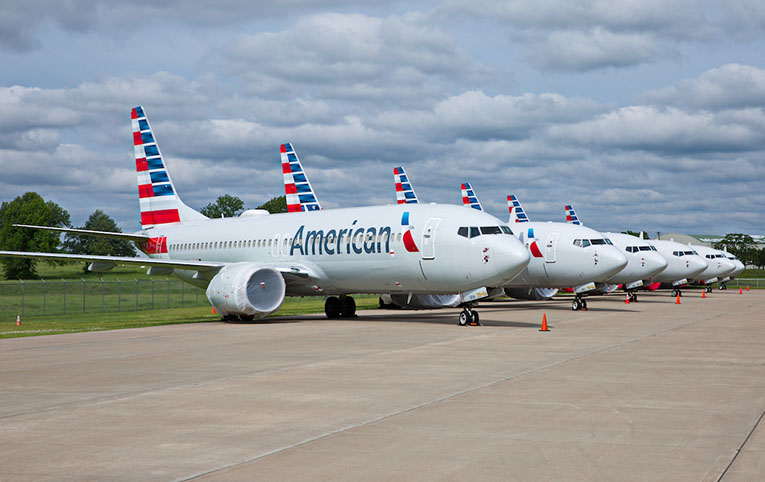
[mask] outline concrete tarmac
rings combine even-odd
[[[504,480],[601,480],[734,481],[765,480],[765,296],[765,290],[716,292],[701,300],[701,290],[686,290],[680,306],[666,293],[640,294],[640,302],[627,305],[621,295],[590,298],[588,312],[571,312],[569,301],[484,303],[479,309],[484,327],[457,327],[457,311],[365,311],[353,320],[326,320],[323,315],[275,318],[266,323],[211,323],[0,340],[0,479],[5,480]],[[552,331],[539,332],[543,311]]]

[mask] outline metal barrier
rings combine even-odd
[[[765,287],[765,278],[734,278],[734,279],[725,283],[729,286],[733,285],[738,288],[739,287],[744,287],[748,286],[751,288],[756,288]]]
[[[209,303],[203,290],[178,280],[154,280],[78,281],[70,280],[10,281],[0,282],[0,318],[13,317],[17,315],[27,316],[75,313],[132,311],[147,310],[158,308],[174,308],[204,306]]]

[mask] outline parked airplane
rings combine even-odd
[[[735,270],[736,266],[733,261],[729,260],[723,252],[709,247],[689,244],[688,246],[692,249],[694,253],[704,258],[707,263],[707,268],[695,277],[691,282],[695,284],[702,284],[707,292],[711,292],[711,285],[723,279]]]
[[[736,256],[724,249],[722,252],[726,257],[728,259],[733,262],[735,267],[734,270],[722,279],[719,284],[719,289],[723,290],[727,289],[726,282],[732,279],[744,270],[745,266]]]
[[[287,295],[326,295],[325,310],[328,317],[351,316],[356,312],[352,293],[436,294],[446,292],[462,292],[467,297],[488,287],[506,283],[524,269],[528,262],[528,252],[499,220],[483,212],[466,213],[460,205],[408,205],[378,206],[270,215],[264,210],[250,210],[235,218],[208,219],[183,203],[178,195],[142,107],[131,110],[142,230],[135,234],[93,232],[60,228],[39,228],[132,240],[152,259],[49,253],[0,251],[0,256],[83,261],[91,261],[91,271],[105,271],[119,264],[149,265],[149,274],[172,274],[191,284],[205,288],[208,299],[217,311],[229,318],[263,317],[278,310]],[[460,233],[472,229],[483,230],[483,235],[471,241]]]
[[[650,240],[649,243],[656,247],[659,252],[668,261],[668,265],[666,269],[654,277],[652,281],[659,282],[672,288],[672,296],[682,295],[682,287],[687,284],[689,279],[693,279],[707,268],[707,264],[705,260],[694,253],[690,247],[671,240]]]
[[[618,249],[622,250],[628,261],[625,268],[608,280],[608,284],[621,285],[628,295],[630,302],[638,301],[637,292],[643,285],[664,270],[668,265],[667,260],[652,246],[645,240],[629,234],[605,232],[604,234]],[[582,224],[571,205],[565,205],[566,222],[580,226]]]

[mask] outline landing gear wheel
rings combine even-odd
[[[354,298],[349,296],[344,296],[340,298],[340,303],[341,307],[339,316],[345,318],[354,317],[356,312],[356,306]]]
[[[722,283],[720,283],[719,286],[719,290],[726,290],[727,288],[726,284]]]
[[[581,310],[586,311],[588,310],[587,305],[587,303],[585,299],[582,299],[581,302]]]
[[[577,298],[575,298],[572,303],[572,310],[574,311],[578,311],[581,307],[580,300]]]
[[[467,310],[463,309],[460,313],[459,318],[459,326],[465,326],[469,323],[471,318],[472,318]]]
[[[674,289],[673,290],[671,294],[672,297],[675,297],[679,295],[679,294],[678,290]]]
[[[476,325],[481,326],[479,319],[479,315],[478,312],[472,312],[473,318],[473,319],[472,323]]]
[[[637,294],[633,293],[630,293],[629,298],[630,302],[636,302],[638,301]]]
[[[711,293],[712,292],[712,288],[710,286],[708,286],[704,288],[707,293]]]
[[[331,319],[338,318],[341,313],[341,304],[340,299],[334,296],[329,296],[325,301],[325,313],[327,318]]]

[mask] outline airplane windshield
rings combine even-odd
[[[652,250],[650,246],[639,246],[639,250],[642,251],[650,251]]]
[[[502,234],[502,231],[499,226],[485,226],[480,228],[481,232],[481,234]]]
[[[590,241],[592,245],[604,245],[609,244],[611,243],[607,243],[605,239],[591,239]]]

